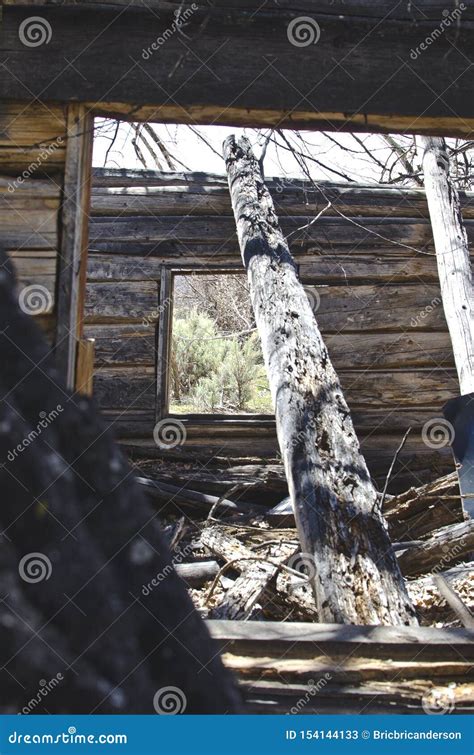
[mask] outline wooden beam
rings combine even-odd
[[[305,292],[298,279],[295,263],[280,229],[269,192],[266,188],[248,140],[230,137],[223,143],[232,201],[243,262],[248,274],[250,293],[275,409],[277,432],[303,554],[313,566],[311,580],[320,619],[343,623],[392,624],[416,623],[412,607],[376,501],[376,494],[356,437],[346,402]],[[363,593],[365,601],[359,601],[356,596]]]
[[[444,313],[450,333],[456,367],[458,372],[461,395],[474,393],[474,292],[467,234],[462,217],[459,196],[455,186],[449,176],[449,161],[444,140],[439,138],[426,137],[422,139],[424,180],[436,250],[436,254]]]
[[[85,295],[88,241],[88,216],[90,196],[90,182],[92,151],[93,120],[84,105],[74,104],[68,107],[67,126],[67,139],[62,208],[60,216],[61,230],[57,292],[57,319],[55,352],[57,368],[69,388],[73,389],[75,384],[77,344],[82,332],[82,313]]]
[[[160,7],[160,14],[142,4],[116,6],[107,3],[47,4],[38,9],[47,31],[53,29],[49,43],[29,48],[22,42],[18,30],[31,14],[31,8],[15,4],[4,5],[0,60],[3,64],[0,97],[28,101],[34,98],[62,102],[78,99],[95,108],[96,112],[136,120],[338,130],[422,132],[468,136],[474,132],[474,112],[471,80],[465,69],[473,46],[474,32],[471,9],[457,13],[447,28],[439,6],[427,13],[396,6],[346,0],[343,5],[319,0],[305,0],[303,15],[311,17],[312,37],[308,45],[296,45],[292,30],[302,15],[301,3],[296,10],[288,3],[278,8],[253,0],[242,7],[234,2],[194,9],[191,3],[168,2]],[[185,21],[179,34],[174,13],[179,9]],[[425,40],[436,33],[436,44],[426,45]]]
[[[94,358],[95,352],[95,339],[91,338],[83,338],[78,341],[77,348],[77,366],[75,390],[90,397],[93,395]]]

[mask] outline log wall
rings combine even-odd
[[[395,471],[393,489],[415,483],[451,468],[449,448],[434,449],[422,442],[421,429],[430,418],[440,417],[443,403],[458,392],[451,347],[441,304],[428,210],[423,191],[321,183],[319,190],[301,182],[275,179],[269,182],[284,232],[289,235],[291,249],[299,265],[300,276],[312,300],[317,302],[317,318],[344,388],[370,467],[380,481],[385,474],[401,437],[409,426],[414,426]],[[119,435],[133,446],[154,446],[156,311],[159,306],[159,281],[164,265],[176,269],[242,269],[226,179],[204,174],[163,174],[141,171],[95,170],[94,178],[84,336],[96,338],[95,396]],[[277,446],[272,423],[250,423],[243,420],[220,422],[188,422],[186,449],[203,454],[274,457]],[[474,206],[471,195],[464,195],[463,202],[469,236],[474,236]],[[332,204],[317,222],[303,229],[328,202]]]
[[[19,280],[19,291],[31,285],[29,296],[25,293],[25,300],[32,314],[38,317],[52,339],[54,326],[54,313],[58,249],[59,245],[61,196],[66,152],[66,107],[52,105],[0,102],[0,241],[6,248],[14,262]]]

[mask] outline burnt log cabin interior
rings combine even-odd
[[[442,404],[459,393],[450,339],[443,313],[426,197],[422,190],[324,183],[318,188],[301,181],[267,180],[284,233],[291,234],[291,249],[329,351],[339,375],[369,469],[379,491],[383,490],[391,468],[383,503],[389,531],[422,626],[417,628],[320,627],[306,584],[290,584],[296,577],[283,569],[264,574],[246,571],[245,562],[255,551],[285,563],[299,551],[289,508],[273,509],[288,493],[272,416],[179,416],[184,436],[168,450],[153,437],[157,422],[174,418],[169,404],[169,378],[163,358],[169,351],[172,308],[162,305],[172,294],[176,274],[238,271],[241,264],[227,182],[222,175],[91,169],[92,126],[94,114],[155,121],[322,128],[365,129],[468,135],[472,129],[463,78],[455,93],[457,118],[442,110],[444,106],[405,102],[406,82],[394,80],[394,89],[358,113],[388,69],[372,74],[369,87],[354,95],[338,79],[324,108],[297,109],[287,92],[285,108],[272,104],[268,81],[230,109],[219,88],[206,86],[208,107],[197,102],[194,87],[183,88],[179,105],[157,102],[146,76],[134,83],[132,94],[122,82],[103,103],[103,91],[94,96],[67,65],[63,73],[49,60],[51,82],[45,103],[30,100],[43,84],[37,66],[31,66],[30,94],[19,95],[14,79],[22,78],[22,58],[15,56],[17,17],[28,12],[8,2],[5,20],[13,73],[0,86],[1,235],[17,274],[19,295],[28,286],[41,286],[42,300],[29,308],[56,352],[58,368],[70,388],[86,386],[139,477],[159,483],[149,491],[193,600],[222,651],[225,664],[238,676],[249,712],[285,712],[299,701],[317,671],[329,670],[329,682],[306,700],[304,711],[407,712],[436,708],[438,689],[450,691],[442,704],[461,712],[472,709],[473,691],[468,679],[472,658],[472,635],[431,583],[430,571],[438,568],[469,604],[472,599],[472,571],[467,563],[474,547],[471,523],[464,519],[450,447],[436,436],[427,442],[427,428],[442,415]],[[241,593],[229,604],[224,595],[243,575],[245,584],[256,582],[253,598]],[[69,48],[94,24],[88,8],[72,10],[80,26]],[[474,215],[472,195],[461,195],[463,218],[471,241]],[[63,30],[68,13],[53,6],[43,11],[56,29]],[[248,22],[257,42],[267,38],[267,20],[257,15]],[[366,28],[354,3],[344,23],[352,30]],[[97,48],[93,43],[80,64],[97,71]],[[164,48],[160,65],[171,67],[176,39]],[[337,20],[329,13],[323,45],[330,44]],[[381,40],[370,34],[362,52],[367,60]],[[401,43],[406,53],[417,40],[410,25]],[[126,44],[140,46],[143,36],[136,25]],[[424,63],[429,82],[446,71]],[[329,200],[331,205],[319,221],[302,229]],[[261,60],[248,55],[248,71]],[[187,61],[176,76],[188,78]],[[413,111],[427,107],[413,124]],[[93,360],[86,341],[94,338]],[[81,104],[68,103],[72,91]]]

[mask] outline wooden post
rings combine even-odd
[[[86,339],[82,339],[78,342],[77,347],[78,351],[77,356],[77,364],[75,390],[90,397],[93,395],[94,358],[95,354],[95,339],[90,338]]]
[[[458,192],[449,176],[449,162],[444,139],[437,137],[422,137],[424,181],[434,240],[443,306],[452,343],[455,362],[459,378],[461,396],[474,392],[474,298],[471,266],[467,236],[462,217]]]
[[[223,143],[231,195],[243,261],[248,274],[252,302],[275,407],[277,431],[304,559],[308,562],[320,621],[363,624],[416,624],[414,613],[377,503],[376,494],[355,434],[349,410],[305,292],[298,279],[296,267],[280,228],[271,197],[263,182],[258,164],[245,137],[238,142],[231,136]]]
[[[61,218],[61,236],[58,277],[56,341],[55,351],[57,367],[68,388],[74,389],[75,381],[77,350],[77,342],[82,332],[82,312],[85,292],[88,243],[88,220],[90,197],[91,158],[93,126],[93,119],[85,106],[81,104],[68,105],[66,157]]]

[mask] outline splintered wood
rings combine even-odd
[[[201,510],[191,507],[178,523],[168,525],[169,537],[176,556],[176,570],[189,586],[193,599],[203,616],[212,619],[269,620],[311,622],[321,622],[309,583],[319,565],[307,560],[301,553],[293,515],[284,502],[276,507],[264,502],[247,504],[241,500],[205,519]],[[469,614],[474,608],[474,562],[469,561],[474,545],[474,529],[472,521],[464,521],[456,477],[455,473],[387,499],[384,508],[389,534],[419,621],[424,626],[469,626]],[[441,577],[460,600],[461,611],[455,610],[456,599],[447,602],[439,587]],[[182,491],[180,501],[185,503],[193,498],[192,491]],[[223,476],[225,483],[236,477],[229,469]],[[188,475],[184,475],[180,483],[189,484]],[[255,469],[248,473],[255,483]],[[198,469],[196,478],[201,479],[202,474]],[[245,489],[245,477],[239,479]],[[180,482],[175,471],[174,482]]]

